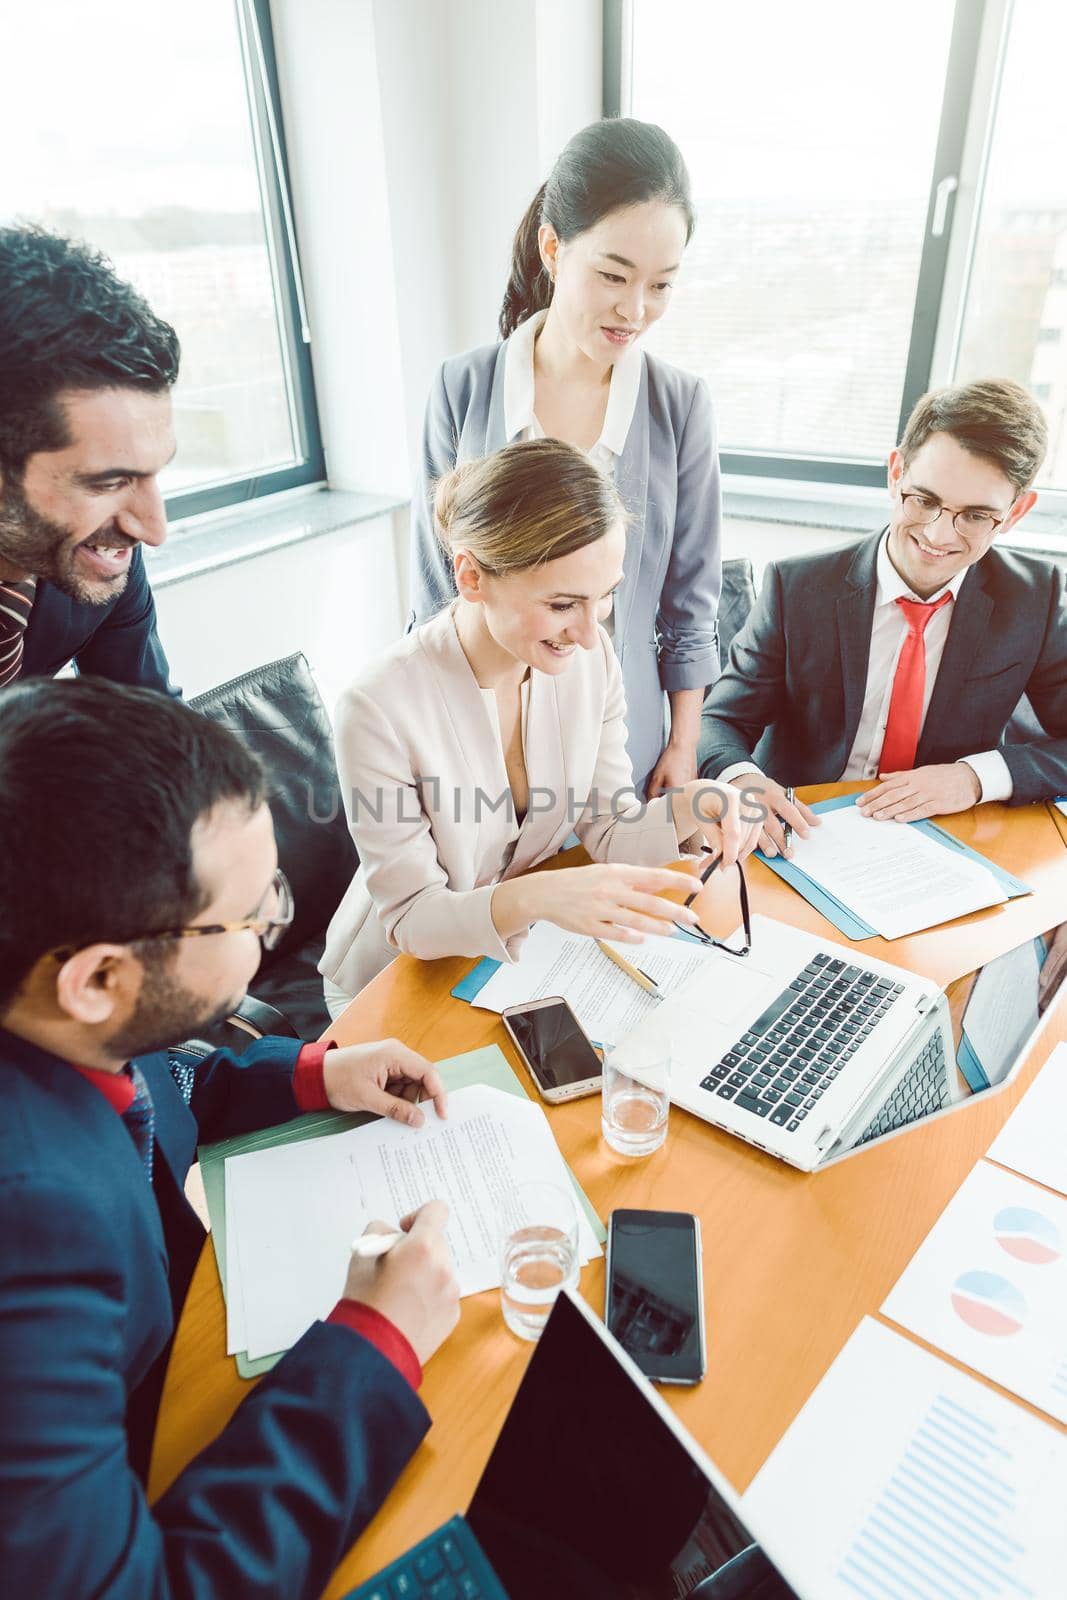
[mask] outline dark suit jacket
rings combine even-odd
[[[4,1594],[144,1600],[168,1597],[317,1596],[348,1547],[375,1512],[429,1425],[427,1414],[407,1382],[371,1344],[347,1328],[318,1322],[244,1400],[230,1423],[150,1510],[143,1487],[169,1342],[205,1232],[182,1194],[198,1136],[208,1141],[296,1115],[290,1077],[299,1045],[287,1040],[262,1040],[238,1058],[220,1051],[199,1066],[190,1110],[185,1106],[161,1053],[139,1061],[155,1101],[157,1143],[151,1188],[128,1130],[101,1092],[68,1065],[0,1029],[0,1556]]]
[[[733,644],[728,665],[704,702],[699,756],[701,776],[713,778],[737,761],[752,759],[776,781],[800,785],[838,780],[847,762],[861,717],[876,593],[876,560],[880,534],[857,545],[769,563],[750,619]],[[939,764],[998,747],[1011,773],[1014,805],[1067,793],[1067,610],[1062,569],[1049,561],[993,548],[969,570],[960,589],[916,757],[916,765]],[[1025,743],[1003,742],[1007,726],[1025,694],[1043,731]]]
[[[169,680],[169,667],[157,632],[155,604],[145,569],[142,549],[138,547],[133,554],[127,584],[120,597],[100,607],[73,600],[46,581],[39,583],[26,632],[21,677],[53,676],[73,659],[79,672],[177,695]]]

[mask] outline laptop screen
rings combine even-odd
[[[610,1334],[566,1297],[561,1296],[541,1337],[466,1517],[512,1600],[680,1600],[691,1595],[708,1600],[787,1600],[794,1596],[713,1481],[683,1432],[664,1417],[648,1383],[620,1358]]]

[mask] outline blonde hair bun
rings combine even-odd
[[[468,551],[485,571],[498,576],[527,569],[574,552],[594,542],[628,519],[612,479],[602,474],[583,451],[556,439],[539,439],[514,443],[487,457],[463,463],[437,480],[434,496],[434,518],[438,537],[449,553],[460,547]]]

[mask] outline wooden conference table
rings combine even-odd
[[[1019,1080],[1008,1091],[858,1155],[820,1174],[804,1175],[672,1107],[668,1143],[652,1157],[634,1162],[614,1155],[601,1143],[597,1097],[546,1109],[559,1145],[603,1220],[617,1206],[693,1210],[701,1217],[709,1358],[707,1377],[697,1388],[663,1390],[679,1417],[735,1486],[743,1491],[865,1313],[873,1314],[958,1185],[996,1134],[1054,1045],[1067,1036],[1067,1004],[1062,997]],[[379,1515],[340,1567],[325,1594],[334,1600],[468,1503],[531,1353],[503,1324],[496,1292],[465,1299],[459,1328],[427,1367],[421,1393],[435,1424]],[[988,805],[948,820],[950,831],[1032,885],[1033,895],[910,938],[851,946],[931,977],[942,986],[1067,917],[1067,846],[1047,808]],[[162,1403],[149,1487],[153,1499],[218,1432],[248,1389],[225,1354],[225,1311],[210,1244],[200,1260],[177,1333]],[[529,1083],[497,1016],[451,998],[449,990],[472,963],[466,959],[422,963],[402,956],[370,984],[329,1032],[342,1044],[394,1035],[435,1060],[495,1042]],[[843,937],[761,863],[748,869],[753,909],[847,945]],[[698,908],[709,931],[727,933],[737,923],[736,876],[706,890]],[[603,1259],[583,1269],[580,1290],[599,1314],[603,1308]],[[865,787],[854,783],[804,791],[808,800]]]

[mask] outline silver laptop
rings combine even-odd
[[[1038,1030],[1037,983],[1046,942],[1034,939],[943,992],[932,981],[763,916],[754,916],[751,953],[741,958],[719,949],[710,952],[698,972],[651,1011],[617,1046],[638,1073],[645,1052],[662,1053],[665,1030],[670,1033],[673,1102],[699,1117],[809,1172],[924,1118],[960,1105],[980,1088],[1003,1087],[1015,1075]],[[992,1063],[982,1072],[965,1020],[973,1005],[973,1027]]]

